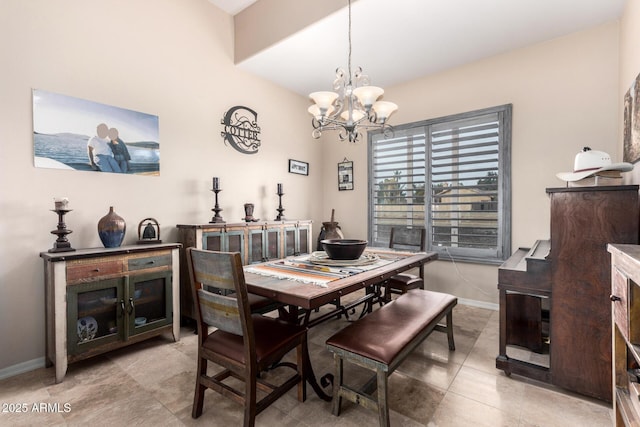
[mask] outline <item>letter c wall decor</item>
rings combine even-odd
[[[253,154],[257,153],[261,143],[259,138],[260,134],[260,128],[257,124],[257,113],[248,107],[240,106],[234,106],[225,113],[221,123],[225,129],[220,133],[225,142],[241,153],[246,154]]]

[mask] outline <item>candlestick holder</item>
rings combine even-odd
[[[276,218],[275,217],[275,221],[284,221],[285,219],[285,217],[283,215],[284,210],[285,210],[282,206],[282,197],[284,194],[283,192],[279,191],[275,194],[277,194],[279,198],[279,207],[277,208],[278,214]]]
[[[69,209],[56,209],[51,211],[58,213],[58,220],[57,229],[51,231],[51,233],[58,236],[57,240],[54,243],[54,247],[47,252],[53,253],[60,252],[75,251],[75,249],[71,247],[71,245],[66,236],[72,232],[72,230],[67,229],[64,220],[64,215],[72,210]]]
[[[213,209],[211,210],[215,212],[215,213],[210,222],[211,223],[225,223],[225,222],[219,213],[223,210],[219,208],[218,199],[218,193],[223,190],[215,188],[212,190],[215,194],[215,204]]]

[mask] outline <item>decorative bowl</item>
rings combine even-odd
[[[321,241],[322,246],[330,259],[339,260],[355,260],[360,258],[368,243],[366,240],[350,239],[326,239]]]
[[[145,324],[146,324],[147,320],[146,317],[136,317],[134,321],[135,321],[135,326],[141,326]]]

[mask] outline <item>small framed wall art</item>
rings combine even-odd
[[[354,190],[353,169],[353,162],[348,160],[345,158],[342,162],[338,163],[338,188],[340,191],[347,190]]]
[[[289,173],[291,173],[303,175],[309,175],[309,163],[301,161],[290,159],[289,160]]]

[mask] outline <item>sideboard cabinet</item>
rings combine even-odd
[[[153,244],[107,248],[84,249],[72,252],[54,253],[44,252],[39,255],[44,259],[46,312],[46,366],[55,365],[56,383],[64,379],[68,364],[165,333],[172,333],[174,341],[179,340],[179,277],[173,273],[179,270],[179,244]]]
[[[192,224],[177,224],[179,240],[183,247],[181,254],[181,262],[182,266],[180,276],[181,287],[180,291],[181,313],[185,317],[193,319],[195,314],[190,287],[190,281],[186,259],[185,249],[189,247],[216,251],[239,252],[245,265],[312,252],[312,220],[290,220],[286,221],[260,222]]]

